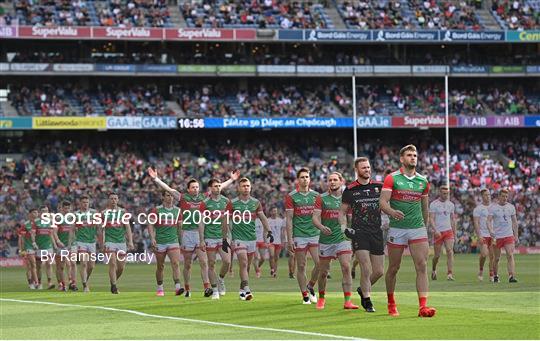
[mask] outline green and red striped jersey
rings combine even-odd
[[[417,172],[413,177],[409,177],[404,174],[402,168],[388,175],[384,180],[383,191],[386,190],[392,191],[390,205],[393,209],[401,211],[404,215],[404,219],[398,221],[390,216],[390,227],[405,229],[412,229],[425,227],[424,217],[423,219],[421,200],[423,196],[428,196],[430,186],[428,180]]]

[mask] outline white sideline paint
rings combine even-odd
[[[34,304],[51,305],[58,306],[71,307],[86,308],[126,313],[146,317],[181,321],[188,322],[211,325],[229,327],[243,329],[248,329],[266,331],[312,336],[315,336],[334,339],[368,341],[364,339],[352,337],[321,333],[300,331],[294,330],[261,327],[241,325],[229,323],[217,322],[202,320],[169,316],[150,314],[132,310],[100,306],[93,306],[73,304],[60,303],[41,301],[24,300],[14,299],[0,298],[0,301]]]

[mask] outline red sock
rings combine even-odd
[[[479,271],[483,271],[483,267],[479,267]]]
[[[419,306],[421,307],[425,307],[427,304],[427,297],[419,297]]]
[[[185,286],[185,291],[190,291],[190,287],[187,283]]]
[[[319,291],[319,298],[325,298],[325,291]]]
[[[208,283],[203,283],[204,289],[206,289],[210,287],[210,284]]]
[[[311,280],[308,282],[308,287],[312,287],[313,288],[315,284],[315,282]]]
[[[490,277],[493,277],[494,276],[494,272],[492,271],[490,271],[489,274]]]
[[[302,295],[303,297],[307,297],[308,295],[308,291],[302,291]]]
[[[351,298],[351,292],[344,292],[344,297],[345,301],[349,301]]]
[[[447,272],[448,275],[452,275],[452,272],[450,271]]]
[[[388,304],[396,305],[395,304],[394,293],[387,293]]]

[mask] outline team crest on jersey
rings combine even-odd
[[[419,189],[422,190],[424,185],[422,184],[424,183],[420,183],[419,185]]]
[[[375,192],[378,193],[379,193],[379,188],[377,187],[375,187]]]
[[[389,236],[389,241],[392,242],[394,242],[394,238],[392,235],[390,238]]]

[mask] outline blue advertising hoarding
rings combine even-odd
[[[95,69],[96,71],[113,72],[135,72],[136,70],[136,65],[128,64],[96,64]]]
[[[0,117],[0,130],[4,130],[25,129],[32,129],[32,121],[33,123],[32,117]]]
[[[372,31],[348,30],[304,30],[304,40],[307,41],[365,41],[372,41]]]
[[[527,127],[539,127],[540,129],[540,116],[525,116],[524,119],[524,126]]]
[[[458,42],[467,41],[475,41],[479,42],[486,41],[484,42],[505,41],[505,31],[456,31],[450,30],[448,31],[441,31],[440,39],[444,42],[449,42],[460,41]]]
[[[137,72],[158,73],[177,73],[177,65],[164,65],[154,64],[151,64],[147,65],[137,65],[136,70],[138,71]]]
[[[281,40],[295,40],[299,41],[303,40],[303,31],[301,30],[279,30],[278,33],[278,39]]]

